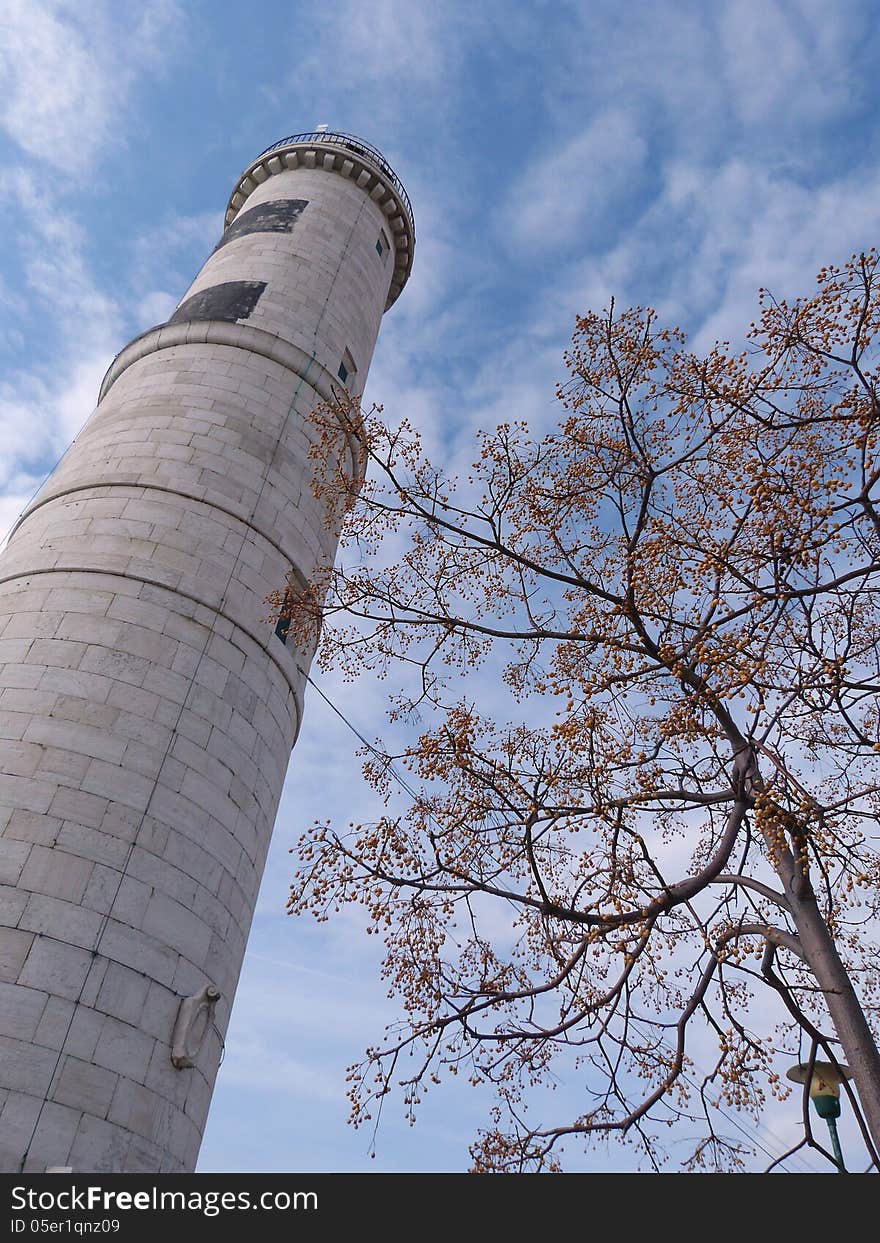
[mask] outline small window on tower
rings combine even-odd
[[[349,378],[356,375],[357,369],[349,351],[345,350],[337,372],[340,379],[344,384],[348,382]]]
[[[380,257],[384,256],[390,248],[390,243],[384,231],[381,231],[379,237],[376,242],[376,250]]]

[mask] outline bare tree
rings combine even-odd
[[[880,813],[879,408],[876,338],[880,322],[878,255],[875,250],[820,272],[815,295],[787,303],[761,292],[761,311],[740,354],[721,343],[700,358],[647,307],[585,315],[576,325],[556,428],[539,437],[514,419],[479,437],[479,457],[465,480],[428,461],[410,424],[389,430],[376,407],[366,417],[346,399],[318,411],[315,488],[334,512],[345,511],[341,564],[305,589],[281,592],[274,604],[306,644],[321,623],[320,661],[350,673],[402,674],[391,715],[418,723],[398,755],[366,754],[365,774],[384,793],[396,764],[408,769],[412,795],[403,809],[343,832],[325,822],[303,835],[289,909],[326,918],[345,903],[362,903],[386,948],[384,972],[404,1016],[352,1071],[352,1121],[360,1124],[398,1083],[409,1111],[429,1084],[452,1072],[496,1085],[498,1105],[471,1149],[476,1170],[558,1169],[563,1140],[620,1134],[662,1162],[664,1125],[686,1117],[699,1127],[690,1165],[735,1169],[743,1155],[718,1127],[717,1103],[759,1113],[768,1095],[786,1096],[779,1055],[848,1063],[867,1160],[877,1165],[880,1146],[880,1058],[872,1026],[878,1016],[877,925],[880,861],[872,843]],[[528,1103],[561,1065],[578,1065],[583,1098],[557,1100],[558,1121],[533,1123]],[[474,668],[497,669],[518,719],[496,720],[475,698]],[[346,475],[333,466],[340,421],[361,445],[357,471]],[[714,1051],[709,1070],[697,1071],[688,1051],[710,1032]],[[805,1143],[820,1147],[804,1109]]]

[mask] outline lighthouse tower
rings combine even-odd
[[[168,322],[137,337],[116,357],[103,383],[97,408],[68,453],[19,522],[0,561],[0,1170],[36,1172],[59,1166],[79,1171],[186,1172],[195,1164],[287,763],[300,725],[306,655],[266,623],[266,594],[333,561],[337,536],[312,492],[309,413],[335,390],[362,391],[383,313],[399,295],[413,263],[414,225],[407,194],[379,151],[350,135],[320,131],[286,137],[252,163],[234,187],[219,242]]]

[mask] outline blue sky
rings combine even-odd
[[[553,389],[576,314],[606,303],[649,303],[688,330],[697,346],[739,337],[752,318],[759,284],[783,296],[807,290],[818,268],[876,242],[880,179],[877,9],[869,0],[658,0],[504,3],[493,0],[266,0],[258,6],[211,0],[4,0],[0,17],[0,526],[4,533],[89,414],[109,360],[134,334],[167,317],[216,241],[228,193],[241,170],[270,142],[321,123],[360,135],[382,149],[411,195],[418,235],[413,278],[384,323],[366,392],[393,416],[409,416],[447,457],[466,459],[473,430],[514,414],[541,425],[554,417]],[[370,1158],[370,1137],[345,1127],[344,1068],[395,1014],[378,979],[373,949],[351,921],[316,927],[284,917],[290,846],[302,826],[325,813],[358,820],[370,814],[351,735],[313,694],[287,783],[201,1160],[202,1170],[451,1170],[467,1168],[467,1147],[486,1103],[469,1088],[432,1097],[412,1131],[391,1103]],[[384,689],[366,684],[339,686],[325,677],[327,693],[368,733],[381,732]],[[776,1151],[798,1121],[796,1104],[765,1122],[761,1141]],[[627,1154],[600,1148],[588,1168],[629,1168]]]

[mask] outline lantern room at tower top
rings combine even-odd
[[[320,129],[288,136],[271,145],[245,169],[230,197],[224,219],[225,229],[232,224],[257,186],[286,168],[320,168],[352,179],[376,201],[386,216],[393,239],[395,256],[394,270],[385,309],[389,309],[401,292],[411,272],[415,242],[414,218],[409,197],[402,183],[379,150],[359,137],[344,132]]]

